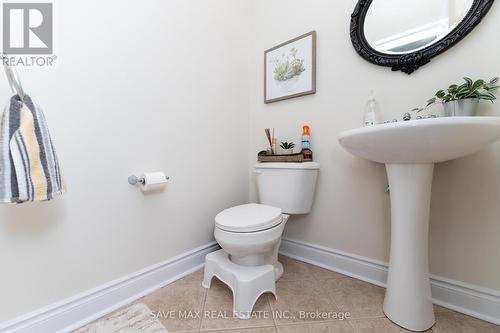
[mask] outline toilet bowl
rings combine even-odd
[[[209,289],[212,277],[216,276],[233,291],[233,311],[236,316],[242,319],[248,319],[255,302],[262,293],[269,292],[275,294],[275,282],[283,275],[283,266],[278,260],[278,253],[282,235],[286,224],[290,216],[296,214],[306,214],[311,211],[319,167],[314,161],[304,163],[260,163],[256,165],[255,171],[260,202],[231,207],[219,213],[215,218],[214,236],[222,249],[206,256],[203,286]]]
[[[248,266],[260,266],[268,264],[275,266],[275,280],[279,279],[283,272],[283,267],[278,261],[278,252],[281,241],[281,237],[289,215],[283,214],[280,208],[258,204],[248,204],[230,208],[218,214],[215,219],[216,223],[214,233],[215,238],[221,247],[228,255],[229,260],[237,265]]]

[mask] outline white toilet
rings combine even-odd
[[[243,320],[249,318],[254,304],[260,295],[266,291],[275,294],[275,281],[279,279],[283,273],[283,266],[278,261],[278,252],[284,227],[290,215],[309,213],[312,206],[319,168],[319,164],[315,162],[303,163],[260,163],[256,165],[255,170],[260,204],[253,203],[234,207],[224,210],[215,217],[215,228],[214,235],[222,250],[211,253],[206,257],[203,286],[209,289],[212,278],[216,276],[233,290],[233,310],[235,315]]]

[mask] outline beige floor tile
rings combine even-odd
[[[362,281],[351,278],[341,278],[343,279],[324,280],[322,283],[324,292],[332,298],[341,312],[349,312],[352,318],[384,317],[383,308],[383,302],[385,293],[385,289]]]
[[[434,311],[435,313],[440,312],[451,312],[453,311],[449,309],[438,305],[436,305],[434,303],[433,308],[434,306]]]
[[[229,288],[215,278],[212,287],[207,291],[201,287],[203,270],[197,271],[133,303],[145,303],[157,315],[164,326],[171,332],[197,332],[199,328],[214,333],[293,333],[297,332],[352,333],[393,333],[409,332],[394,324],[383,315],[382,305],[385,289],[376,286],[288,258],[280,257],[285,266],[285,273],[288,267],[288,276],[277,283],[278,301],[270,293],[259,299],[254,310],[254,317],[249,320],[240,320],[232,317],[232,294]],[[500,327],[435,305],[436,325],[428,332],[441,333],[500,333]],[[334,315],[343,314],[348,311],[353,319],[346,321],[335,320]],[[324,313],[331,318],[315,318],[316,313]],[[209,318],[226,314],[227,318]],[[301,316],[301,311],[308,314],[308,317]],[[279,315],[291,317],[285,319]]]
[[[319,280],[332,279],[345,278],[348,277],[344,275],[339,273],[335,272],[319,267],[313,265],[309,265],[309,270],[314,279]]]
[[[297,324],[285,326],[277,326],[278,333],[355,333],[351,326],[345,321],[337,321],[335,322],[314,323],[302,324]]]
[[[136,301],[137,302],[146,304],[162,323],[170,332],[194,332],[198,330],[200,324],[205,293],[205,289],[202,287],[200,282],[186,278],[177,281]]]
[[[201,331],[212,330],[235,329],[254,327],[274,326],[270,308],[266,298],[267,295],[262,295],[257,301],[253,310],[252,318],[247,320],[242,320],[233,317],[233,296],[231,290],[226,285],[216,278],[214,278],[211,286],[207,293],[203,312],[203,316],[201,326]]]
[[[330,320],[335,319],[338,314],[338,310],[334,302],[331,301],[328,296],[321,292],[321,285],[322,281],[308,280],[300,280],[292,281],[280,280],[277,284],[277,300],[271,295],[267,296],[269,300],[275,321],[278,325],[296,322]],[[318,312],[329,317],[326,318],[316,318]]]
[[[369,319],[364,319],[350,320],[349,322],[353,327],[357,333],[402,333],[411,332],[395,324],[386,318],[367,318]],[[428,330],[427,333],[432,331]]]
[[[276,333],[276,331],[275,327],[266,327],[264,328],[255,328],[232,330],[214,331],[210,331],[210,333]]]
[[[203,276],[204,270],[202,269],[200,269],[180,279],[179,282],[188,282],[186,283],[192,282],[196,282],[200,284],[200,286],[203,280]]]
[[[280,280],[306,280],[313,279],[313,276],[311,272],[310,267],[314,267],[313,266],[303,262],[302,262],[285,256],[279,255],[279,261],[283,264],[284,268],[284,273]]]
[[[432,331],[436,333],[500,333],[500,326],[485,322],[465,315],[454,312],[441,312],[436,314],[436,324],[432,327]]]

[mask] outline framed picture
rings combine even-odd
[[[265,60],[264,69],[265,69],[264,100],[266,104],[292,98],[316,93],[316,30],[308,33],[283,43],[266,51],[264,56]]]

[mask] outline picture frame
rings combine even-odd
[[[264,103],[268,104],[284,100],[317,93],[316,92],[316,44],[317,36],[316,31],[312,31],[287,41],[265,51],[264,54]]]

